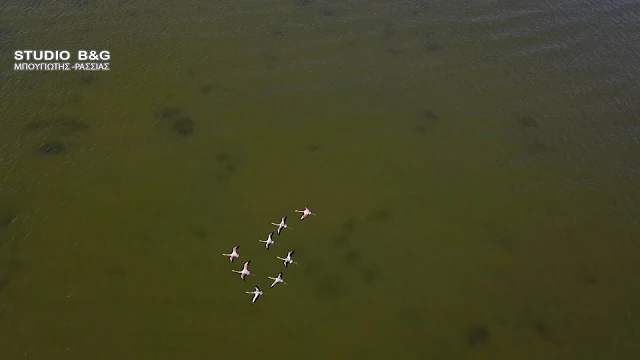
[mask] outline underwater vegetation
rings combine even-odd
[[[195,122],[190,116],[184,113],[181,109],[172,107],[165,107],[154,113],[157,124],[167,127],[172,133],[180,138],[189,139],[193,137],[195,133]]]

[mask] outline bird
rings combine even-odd
[[[297,265],[297,263],[293,261],[292,257],[294,253],[294,251],[289,251],[286,258],[276,257],[279,259],[283,261],[286,268],[288,265],[292,263]]]
[[[287,216],[284,216],[279,224],[273,223],[271,224],[278,227],[277,231],[278,235],[280,235],[282,230],[287,228],[292,229],[286,224]]]
[[[233,272],[240,273],[241,275],[242,280],[245,280],[247,275],[255,276],[253,273],[252,275],[248,268],[251,261],[250,260],[246,262],[243,267],[243,270],[240,271],[236,270],[232,270]]]
[[[275,244],[275,243],[272,238],[274,234],[274,232],[272,232],[268,235],[268,239],[266,240],[260,240],[258,241],[266,243],[266,249],[269,250],[271,245]]]
[[[235,259],[240,257],[237,251],[239,248],[239,246],[235,246],[234,248],[233,246],[232,252],[229,254],[221,254],[224,256],[230,257],[229,258],[232,263]]]
[[[283,279],[283,274],[281,271],[278,276],[276,278],[270,277],[267,278],[274,280],[273,284],[271,285],[271,289],[279,283],[285,283],[283,284],[288,285]]]
[[[301,220],[303,220],[309,216],[310,215],[317,215],[313,213],[306,207],[305,206],[304,210],[295,210],[295,212],[302,213]]]
[[[260,296],[264,294],[263,293],[258,286],[255,286],[255,290],[251,292],[246,292],[246,293],[254,295],[252,301],[252,303],[255,303]]]

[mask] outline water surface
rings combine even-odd
[[[640,314],[639,221],[640,124],[638,98],[639,3],[628,1],[350,1],[298,0],[276,1],[12,1],[0,2],[0,358],[5,359],[216,359],[296,356],[301,359],[357,358],[382,359],[640,359],[638,320]],[[12,52],[16,49],[106,49],[112,52],[110,73],[13,73]],[[220,256],[237,244],[256,275],[243,282],[230,270],[242,267]],[[268,253],[260,242],[282,215],[290,216],[290,225]],[[299,265],[286,269],[274,258],[294,249]],[[288,285],[269,290],[270,279],[283,269]],[[301,222],[292,211],[306,206],[319,215]],[[247,291],[260,285],[266,294],[252,307]]]

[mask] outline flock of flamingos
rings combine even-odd
[[[250,260],[245,262],[242,270],[231,270],[236,273],[239,273],[242,280],[244,281],[248,275],[256,276],[249,271]],[[289,251],[285,257],[276,257],[283,262],[286,268],[290,264],[297,264],[293,259],[294,251]],[[283,229],[291,229],[286,223],[288,216],[284,216],[279,223],[272,223],[272,225],[277,226],[277,234],[280,235]],[[235,259],[240,257],[238,252],[239,246],[234,246],[230,254],[221,254],[228,257],[233,264]],[[269,279],[274,280],[270,287],[273,288],[279,283],[287,284],[283,279],[283,274],[281,271],[277,277],[268,277]],[[253,294],[252,304],[253,302],[254,304],[263,293],[259,287],[256,285],[254,291],[246,292],[248,294]],[[264,243],[267,250],[269,250],[271,245],[275,243],[273,239],[274,232],[271,232],[266,240],[258,240]],[[303,220],[310,215],[315,215],[306,206],[303,210],[295,210],[295,212],[302,213],[301,220]]]

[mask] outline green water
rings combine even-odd
[[[181,1],[33,1],[0,1],[0,341],[0,359],[358,359],[640,359],[638,321],[640,314],[639,186],[638,23],[639,5],[625,1],[594,2],[454,1]],[[109,49],[111,72],[13,72],[12,54],[15,49]],[[289,226],[268,253],[261,243],[282,215],[289,215]],[[249,259],[254,276],[243,282],[230,270],[239,268]],[[286,269],[275,257],[295,249],[298,264]],[[244,259],[231,264],[221,255],[237,244]],[[293,211],[306,206],[317,214],[302,223]],[[63,152],[43,156],[40,146],[63,143]],[[265,293],[254,306],[246,293],[258,284]],[[270,279],[282,271],[288,284],[269,289]],[[186,117],[194,123],[177,132],[172,124]]]

